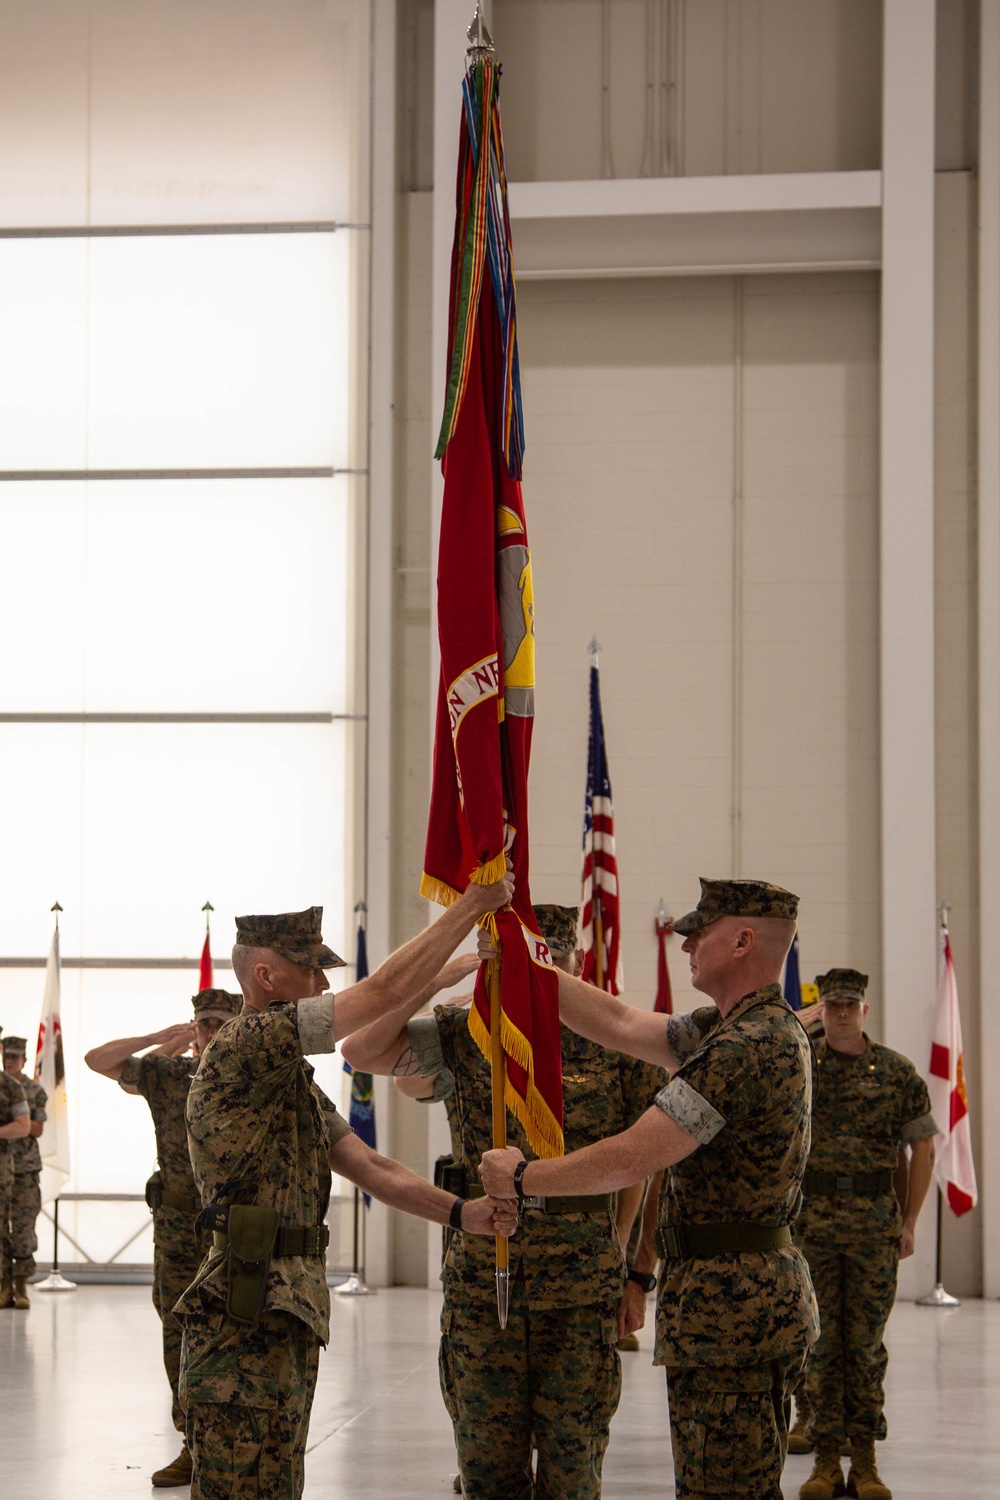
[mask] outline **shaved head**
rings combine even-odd
[[[236,944],[232,951],[233,971],[240,985],[245,1001],[253,1010],[262,1011],[275,1002],[290,1003],[321,993],[329,987],[325,972],[297,963],[275,949]]]

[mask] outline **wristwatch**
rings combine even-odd
[[[656,1275],[649,1273],[644,1273],[638,1270],[633,1267],[629,1267],[627,1271],[627,1280],[635,1283],[647,1294],[653,1291],[656,1286]]]

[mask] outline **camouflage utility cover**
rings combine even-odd
[[[563,906],[551,904],[534,904],[534,910],[540,935],[544,938],[554,959],[563,959],[573,954],[578,946],[578,927],[580,911],[579,906]]]
[[[937,1132],[927,1086],[912,1063],[902,1055],[865,1037],[865,1050],[856,1057],[832,1049],[824,1037],[817,1042],[810,1170],[827,1174],[866,1174],[883,1170],[895,1171],[900,1146],[933,1137]],[[806,1198],[796,1228],[796,1236],[852,1243],[859,1238],[898,1236],[902,1228],[901,1213],[893,1188],[875,1196],[840,1193]]]
[[[689,1018],[675,1017],[667,1033],[681,1065],[655,1101],[664,1112],[699,1142],[699,1149],[665,1172],[660,1202],[661,1225],[747,1222],[790,1227],[795,1217],[809,1146],[811,1094],[810,1044],[776,984],[746,995],[724,1018],[706,1008]],[[817,1312],[805,1261],[796,1247],[666,1262],[658,1296],[655,1363],[674,1365],[746,1366],[784,1359],[807,1348],[817,1336]]]
[[[525,1209],[516,1234],[509,1243],[511,1281],[523,1277],[529,1305],[540,1309],[589,1305],[616,1308],[624,1282],[623,1257],[611,1213],[547,1213],[538,1209]],[[646,1111],[667,1076],[662,1069],[609,1051],[561,1027],[565,1145],[567,1153],[630,1127]],[[452,1075],[462,1158],[475,1178],[482,1154],[492,1146],[490,1068],[468,1030],[468,1010],[454,1005],[438,1005],[432,1015],[407,1028],[424,1077],[446,1068]],[[480,1299],[495,1306],[494,1244],[488,1237],[455,1234],[441,1275],[447,1290],[463,1300]],[[508,1114],[508,1140],[529,1158],[534,1155],[518,1122]]]
[[[685,936],[710,925],[723,916],[750,917],[769,917],[797,920],[799,897],[779,886],[758,880],[714,880],[701,877],[701,897],[695,910],[675,920],[672,924],[673,931]]]
[[[834,968],[821,975],[816,976],[815,982],[819,992],[820,1001],[829,1001],[839,999],[863,1001],[870,977],[852,968]]]
[[[294,1005],[274,1004],[261,1014],[249,1009],[223,1027],[206,1049],[189,1094],[187,1117],[193,1173],[204,1204],[256,1203],[273,1207],[284,1224],[316,1226],[324,1222],[331,1188],[330,1147],[351,1130],[313,1081],[313,1069],[304,1059],[300,1023],[309,1032],[311,1051],[334,1051],[333,1027],[327,1027],[322,1047],[314,1017],[329,1004],[319,999]],[[329,1295],[322,1256],[275,1258],[270,1269],[265,1306],[297,1317],[325,1344],[329,1337]],[[214,1250],[175,1309],[181,1321],[222,1309],[227,1293],[225,1256]]]
[[[37,1172],[41,1170],[42,1163],[38,1138],[32,1135],[12,1142],[15,1175]],[[46,1107],[47,1095],[41,1084],[33,1079],[24,1077],[18,1080],[20,1084],[29,1107],[30,1119],[34,1122],[45,1122],[47,1118]]]
[[[345,961],[336,955],[323,941],[321,929],[323,906],[313,906],[300,912],[265,915],[245,915],[236,918],[237,945],[272,949],[296,963],[312,968],[344,967]]]
[[[14,1055],[23,1057],[27,1056],[27,1045],[26,1038],[7,1035],[0,1043],[4,1057]]]
[[[235,994],[221,989],[207,988],[192,997],[195,1021],[211,1019],[227,1020],[239,1014],[243,1007],[243,998],[241,994]]]
[[[188,1148],[185,1111],[190,1084],[198,1068],[198,1058],[190,1056],[167,1057],[154,1054],[131,1056],[123,1064],[119,1080],[120,1087],[133,1089],[147,1101],[153,1121],[157,1152],[157,1162],[164,1191],[190,1198],[193,1214],[200,1206],[192,1172]]]

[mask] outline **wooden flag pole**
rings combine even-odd
[[[505,1059],[501,1039],[501,1002],[500,993],[501,961],[498,953],[497,958],[488,960],[486,978],[490,1007],[492,1131],[493,1149],[505,1149],[507,1142],[505,1091],[506,1081]],[[501,1330],[507,1327],[509,1307],[509,1245],[506,1237],[498,1234],[495,1238],[495,1250],[498,1318]]]
[[[600,991],[605,989],[603,923],[601,904],[599,892],[594,890],[594,935],[595,957],[595,980],[596,986]],[[595,841],[595,851],[594,868],[596,872],[596,838]]]

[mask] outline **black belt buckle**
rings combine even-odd
[[[670,1227],[659,1227],[657,1233],[659,1240],[659,1248],[662,1258],[667,1259],[687,1258],[687,1252],[686,1237],[682,1229]]]
[[[536,1209],[544,1211],[546,1206],[546,1196],[525,1196],[521,1198],[520,1209]]]
[[[854,1185],[854,1178],[850,1175],[842,1175],[835,1178],[835,1192],[849,1192],[853,1191]]]

